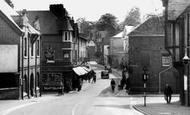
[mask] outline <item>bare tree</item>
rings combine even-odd
[[[140,24],[141,20],[140,19],[140,9],[137,7],[133,7],[135,8],[132,8],[128,14],[125,19],[121,24],[122,28],[126,25],[131,26],[138,26],[136,25]]]

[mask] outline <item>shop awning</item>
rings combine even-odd
[[[73,68],[73,70],[76,74],[80,76],[85,74],[89,72],[87,71],[82,67],[78,66],[80,67],[77,67]]]
[[[85,71],[90,72],[92,70],[86,67],[82,67]]]

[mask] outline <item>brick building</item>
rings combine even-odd
[[[50,10],[44,11],[28,11],[28,16],[30,20],[34,20],[36,16],[39,17],[39,21],[41,30],[42,50],[41,55],[41,72],[42,86],[44,90],[53,90],[58,88],[59,86],[59,81],[62,80],[64,81],[65,90],[70,91],[68,90],[72,90],[72,82],[73,72],[72,68],[77,65],[79,61],[83,56],[84,59],[84,55],[86,42],[87,41],[82,38],[79,37],[78,28],[78,26],[71,17],[69,17],[67,10],[64,8],[62,4],[54,4],[50,5]],[[82,52],[78,50],[83,50]]]
[[[172,67],[172,64],[170,63],[171,59],[169,55],[165,49],[164,42],[164,21],[163,17],[153,16],[140,25],[136,27],[133,31],[128,34],[129,38],[128,40],[129,42],[129,47],[128,51],[129,55],[129,70],[131,70],[129,74],[131,86],[131,92],[134,93],[144,92],[143,80],[142,76],[145,70],[144,71],[145,67],[149,76],[147,82],[147,91],[150,92],[162,92],[166,83],[170,84],[173,88],[175,92],[179,92],[179,81],[178,83],[179,77],[176,73],[177,73],[176,69]]]
[[[165,26],[166,36],[165,40],[166,42],[165,46],[168,50],[171,53],[174,67],[177,69],[180,77],[179,76],[180,88],[180,100],[182,105],[190,106],[190,94],[189,89],[190,91],[190,84],[189,86],[190,80],[189,58],[190,50],[190,36],[189,38],[190,32],[190,14],[189,16],[190,10],[190,0],[163,0],[163,5],[165,8],[165,16],[166,22]],[[186,58],[187,59],[187,63],[184,63],[184,59]]]
[[[8,5],[3,1],[1,1],[0,4],[0,52],[1,56],[0,61],[1,66],[0,69],[0,99],[17,99],[24,98],[26,95],[29,99],[32,96],[38,96],[39,94],[39,88],[40,62],[40,33],[30,25],[25,11],[24,10],[20,16],[16,11],[15,11]]]

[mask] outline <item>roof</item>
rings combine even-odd
[[[112,37],[115,38],[120,38],[124,36],[124,34],[127,35],[133,30],[134,30],[135,27],[133,26],[126,26],[128,25],[125,26],[123,31],[119,33]]]
[[[177,19],[182,12],[183,14],[183,12],[190,4],[190,0],[169,0],[168,5],[168,20],[176,20],[176,17]]]
[[[41,33],[44,34],[56,34],[58,33],[57,24],[56,22],[57,18],[54,14],[47,10],[48,11],[28,11],[27,10],[28,14],[27,16],[31,24],[33,21],[34,21],[36,16],[40,17],[39,18],[40,28]]]
[[[123,35],[123,31],[119,33],[112,37],[122,37]]]
[[[61,20],[63,23],[61,27],[61,30],[67,31],[70,30],[68,31],[73,31],[73,27],[71,26],[70,19],[68,18],[63,19],[65,20]]]
[[[86,41],[89,40],[87,38],[80,35],[79,34],[79,38],[80,38]]]
[[[156,36],[154,35],[159,36],[164,36],[164,18],[162,17],[156,16],[152,16],[154,17],[151,17],[146,20],[141,24],[134,28],[134,30],[129,33],[128,36]]]
[[[21,32],[22,32],[22,30],[15,22],[12,17],[13,16],[19,16],[19,15],[14,9],[13,11],[13,7],[12,9],[8,4],[1,0],[0,1],[0,10],[5,17],[6,15],[6,17],[11,24],[15,27],[17,27],[15,28]]]

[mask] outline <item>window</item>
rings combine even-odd
[[[24,47],[24,51],[23,54],[24,52],[24,57],[27,57],[27,44],[28,46],[27,42],[28,44],[27,38],[24,38],[23,49]]]
[[[72,40],[72,32],[66,31],[64,33],[63,31],[62,41],[65,42],[71,42]]]
[[[69,53],[64,53],[64,58],[69,58]]]
[[[34,44],[32,42],[31,47],[31,56],[34,56]]]
[[[36,50],[37,56],[40,56],[40,40],[37,40],[36,45]]]

